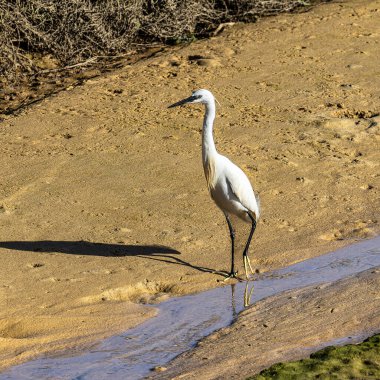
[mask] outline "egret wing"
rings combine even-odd
[[[226,178],[227,183],[230,188],[232,192],[242,205],[250,211],[255,213],[257,219],[259,216],[259,198],[255,193],[249,180],[245,173],[236,165],[226,158],[224,170]]]

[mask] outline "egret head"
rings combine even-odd
[[[214,97],[210,91],[204,89],[200,89],[195,91],[194,91],[191,96],[173,104],[168,107],[169,108],[180,106],[185,104],[198,103],[206,104],[210,103],[214,101]]]

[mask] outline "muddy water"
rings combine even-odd
[[[157,316],[141,325],[118,336],[111,337],[85,352],[72,352],[64,356],[52,356],[25,363],[0,374],[0,379],[138,379],[148,375],[153,367],[162,366],[179,354],[195,346],[198,340],[214,331],[230,324],[247,303],[253,303],[264,298],[284,291],[327,282],[332,282],[363,271],[380,266],[380,236],[374,239],[358,243],[335,252],[302,262],[271,273],[267,273],[250,282],[222,287],[196,294],[170,299],[157,305],[159,312]]]

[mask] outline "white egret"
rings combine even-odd
[[[248,267],[252,274],[254,273],[248,256],[248,249],[260,215],[260,207],[259,200],[253,189],[249,180],[243,171],[226,157],[218,153],[215,146],[213,136],[213,124],[215,117],[215,98],[209,90],[201,89],[193,92],[191,96],[169,106],[168,108],[179,106],[190,103],[201,103],[205,105],[205,114],[203,123],[202,138],[202,156],[204,171],[209,191],[212,198],[216,204],[224,213],[229,229],[231,241],[231,269],[227,278],[236,277],[234,258],[235,255],[234,246],[235,233],[230,218],[231,214],[235,215],[246,222],[251,223],[250,233],[243,252],[243,257],[245,273],[248,280]]]

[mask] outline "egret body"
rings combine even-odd
[[[205,114],[203,123],[202,138],[202,156],[203,166],[208,188],[211,196],[215,203],[224,213],[229,229],[231,240],[231,269],[228,277],[236,277],[237,273],[235,270],[234,258],[235,254],[234,249],[234,240],[235,236],[233,227],[230,218],[230,214],[235,215],[246,222],[251,224],[250,233],[243,252],[243,257],[245,273],[248,279],[248,267],[253,275],[253,272],[248,255],[248,249],[260,215],[259,199],[255,193],[248,178],[243,171],[226,157],[218,153],[216,149],[213,137],[213,124],[215,117],[215,99],[211,92],[207,90],[202,89],[193,92],[191,96],[169,106],[170,108],[190,103],[201,103],[205,105]]]

